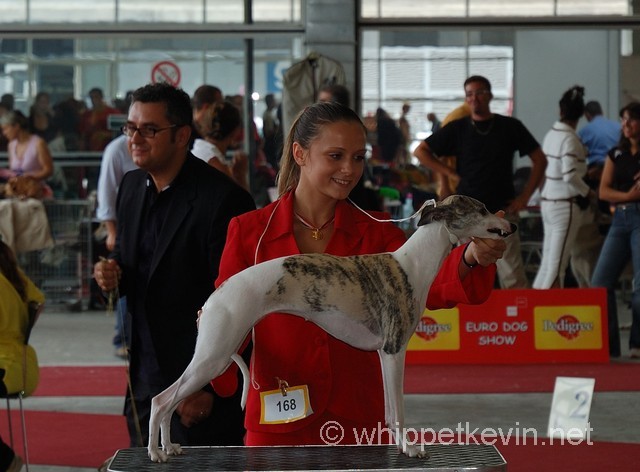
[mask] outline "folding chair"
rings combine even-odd
[[[15,450],[14,441],[13,426],[11,416],[10,400],[14,399],[18,399],[23,437],[24,464],[27,472],[29,471],[29,458],[26,427],[25,416],[23,405],[23,399],[25,395],[24,387],[20,392],[5,395],[9,429],[10,443],[11,447]],[[23,388],[26,384],[26,370],[27,348],[31,332],[42,310],[43,305],[35,302],[30,302],[28,306],[28,322],[27,329],[25,336],[23,355],[23,373],[24,375]]]

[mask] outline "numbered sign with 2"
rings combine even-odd
[[[555,385],[548,428],[548,436],[556,438],[577,439],[584,438],[588,435],[589,425],[589,417],[595,382],[594,378],[557,377]]]

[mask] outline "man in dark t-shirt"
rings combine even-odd
[[[414,154],[422,164],[447,177],[441,191],[440,199],[455,193],[471,196],[483,202],[492,213],[503,209],[510,221],[517,220],[519,211],[527,206],[529,198],[541,181],[546,165],[546,158],[537,141],[519,120],[490,112],[490,102],[493,97],[490,82],[482,76],[471,76],[464,82],[465,100],[471,111],[471,115],[452,122],[430,136],[417,147]],[[502,288],[525,288],[529,286],[523,266],[518,233],[507,239],[507,248],[502,259],[497,262],[498,274]],[[528,155],[532,163],[530,176],[521,194],[515,195],[513,157],[516,151],[522,156]],[[456,156],[456,169],[444,165],[437,156]],[[450,181],[457,182],[457,189],[451,189]]]

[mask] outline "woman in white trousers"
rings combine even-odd
[[[576,86],[566,91],[559,102],[560,110],[560,118],[546,135],[543,142],[543,150],[547,157],[547,165],[545,173],[545,180],[541,193],[541,212],[544,234],[541,263],[533,285],[534,289],[562,288],[569,260],[571,248],[579,229],[587,215],[590,188],[583,179],[586,172],[586,151],[575,130],[578,122],[584,111],[584,87]]]

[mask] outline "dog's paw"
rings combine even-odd
[[[148,451],[148,455],[152,462],[161,463],[167,462],[168,458],[167,454],[157,448],[149,448]]]
[[[180,445],[181,444],[173,443],[170,442],[166,444],[163,444],[163,449],[165,454],[169,456],[170,455],[176,456],[177,455],[182,455],[183,451]]]
[[[424,448],[424,445],[413,444],[409,445],[405,445],[400,451],[409,457],[415,457],[424,459],[428,459],[429,455]]]

